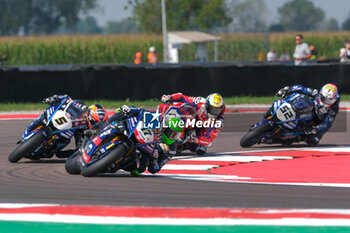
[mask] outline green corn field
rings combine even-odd
[[[0,37],[0,56],[6,55],[8,59],[5,64],[10,65],[53,64],[110,64],[133,63],[136,51],[141,51],[143,55],[143,62],[147,62],[146,56],[150,46],[155,46],[157,51],[160,62],[163,58],[162,35],[134,34],[136,35],[112,35],[106,36],[102,35],[92,36],[49,36],[27,37]],[[218,53],[220,61],[248,60],[257,60],[260,52],[265,51],[265,36],[261,33],[247,33],[243,34],[219,34],[220,40],[218,43]],[[339,58],[339,51],[343,46],[343,40],[350,37],[350,32],[305,32],[304,35],[304,41],[309,44],[313,44],[318,52],[320,58]],[[269,38],[269,45],[271,49],[275,49],[279,55],[286,51],[292,56],[295,46],[295,33],[287,32],[289,33],[270,33]],[[184,45],[179,52],[180,61],[195,61],[195,44],[189,45]],[[208,46],[209,59],[211,62],[214,58],[214,43],[209,41]]]

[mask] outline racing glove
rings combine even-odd
[[[120,108],[116,109],[116,113],[120,113],[121,112],[125,115],[127,115],[130,111],[130,107],[126,105],[121,106]]]
[[[123,105],[121,108],[122,113],[125,115],[127,115],[130,111],[130,107],[126,105]]]
[[[196,140],[196,131],[194,130],[188,129],[187,131],[186,129],[184,142],[195,142]]]
[[[46,98],[42,101],[42,103],[52,105],[50,106],[55,105],[60,101],[60,99],[58,95],[54,95],[54,96]]]
[[[93,135],[97,134],[97,130],[93,129],[89,129],[84,131],[84,136],[91,137]]]
[[[280,97],[285,98],[291,91],[290,87],[289,86],[285,86],[285,87],[279,90],[276,94],[278,96],[282,96]]]
[[[161,102],[165,103],[166,105],[170,100],[171,99],[170,95],[163,95],[161,98]]]

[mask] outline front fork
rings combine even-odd
[[[276,125],[274,120],[273,119],[273,115],[272,117],[270,113],[269,115],[271,109],[270,109],[265,113],[264,117],[265,118],[261,121],[252,126],[249,131],[250,131],[259,126],[263,124],[267,123],[272,127],[273,127],[271,131],[266,133],[262,136],[260,142],[258,143],[262,143],[265,141],[272,139],[277,135],[280,133],[281,133],[281,129],[277,126]]]
[[[38,147],[32,152],[35,154],[40,154],[40,152],[42,152],[46,150],[51,150],[55,148],[56,147],[55,144],[57,137],[58,136],[53,135],[50,129],[47,127],[43,125],[39,125],[34,129],[30,132],[34,132],[30,138],[34,135],[38,133],[40,133],[44,135],[47,139]],[[27,141],[29,139],[28,137]]]

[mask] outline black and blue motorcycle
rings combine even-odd
[[[265,115],[263,120],[251,127],[248,133],[247,133],[241,138],[240,143],[241,147],[249,147],[259,143],[280,144],[289,145],[295,142],[303,141],[305,130],[314,125],[313,118],[314,120],[314,105],[312,100],[306,95],[298,93],[294,93],[287,98],[275,100],[272,106]]]
[[[15,163],[24,157],[29,159],[36,160],[43,158],[50,158],[58,151],[59,151],[68,145],[77,130],[84,131],[87,127],[87,113],[88,109],[84,103],[80,101],[74,101],[67,96],[67,97],[61,99],[59,103],[53,106],[50,106],[25,130],[20,141],[16,144],[19,144],[15,150],[10,154],[8,158],[11,163]]]
[[[137,164],[141,154],[137,153],[137,150],[141,150],[152,154],[153,149],[152,144],[157,142],[154,130],[144,128],[142,119],[143,115],[143,110],[141,110],[138,116],[131,116],[125,119],[112,122],[102,122],[96,125],[91,129],[95,131],[91,135],[87,133],[80,148],[80,149],[67,159],[65,163],[65,169],[70,174],[81,174],[86,177],[90,177],[95,175],[98,173],[114,173],[120,169],[128,170],[129,167],[136,163]]]

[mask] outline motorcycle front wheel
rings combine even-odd
[[[100,172],[104,171],[109,166],[119,160],[123,157],[127,151],[126,147],[124,145],[120,144],[117,147],[110,152],[104,157],[96,161],[94,161],[90,164],[87,164],[85,168],[84,166],[81,170],[81,174],[85,177],[90,177],[95,175]]]
[[[14,151],[10,154],[8,158],[9,162],[13,163],[17,163],[19,160],[28,155],[33,151],[46,140],[46,137],[40,132],[38,132],[38,133],[32,136],[31,138],[24,142],[21,142]]]
[[[81,170],[77,163],[77,161],[80,157],[81,154],[79,150],[78,150],[72,154],[65,162],[65,170],[70,174],[75,175],[80,174]]]
[[[250,147],[257,143],[258,143],[261,138],[262,135],[270,131],[271,129],[271,127],[268,122],[266,122],[254,128],[247,133],[241,138],[240,143],[241,147]]]

